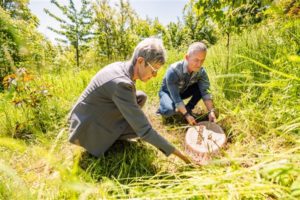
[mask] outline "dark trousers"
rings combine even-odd
[[[183,100],[188,98],[191,97],[190,101],[186,104],[186,107],[188,111],[189,111],[193,110],[196,105],[201,99],[202,97],[197,83],[194,84],[190,86],[182,93],[180,95]],[[170,96],[170,94],[169,93],[164,91],[160,91],[159,96],[160,94],[160,104],[158,112],[162,115],[165,116],[171,116],[175,114],[176,113],[175,108],[175,104]]]

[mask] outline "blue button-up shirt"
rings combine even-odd
[[[171,97],[175,104],[176,108],[177,108],[182,105],[184,105],[182,100],[180,96],[188,87],[196,83],[198,84],[201,95],[203,100],[207,100],[212,99],[212,95],[210,93],[210,84],[208,76],[204,68],[202,66],[201,69],[197,72],[188,73],[188,68],[187,70],[188,65],[187,61],[183,60],[185,61],[180,61],[173,64],[169,67],[166,73],[162,83],[161,90],[168,93]]]

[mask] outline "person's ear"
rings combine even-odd
[[[187,53],[185,56],[185,60],[188,60],[189,59],[189,55]]]
[[[143,57],[138,57],[137,60],[138,64],[143,64],[141,63],[145,60],[144,59]]]

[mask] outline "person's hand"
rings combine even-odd
[[[191,161],[189,157],[185,155],[177,149],[175,149],[173,153],[175,155],[181,159],[187,164],[191,164]]]
[[[192,164],[192,160],[187,156],[185,154],[185,156],[181,158],[186,164]]]
[[[213,111],[209,112],[209,116],[208,114],[209,120],[211,122],[216,122],[216,116],[214,112]]]
[[[185,118],[186,118],[187,122],[191,125],[196,125],[197,122],[196,121],[193,116],[192,116],[189,114],[187,114]]]

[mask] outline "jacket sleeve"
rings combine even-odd
[[[175,147],[171,144],[163,137],[156,132],[152,127],[149,122],[147,118],[139,107],[136,100],[136,96],[134,86],[127,83],[121,82],[117,84],[116,89],[112,97],[113,101],[120,111],[124,117],[139,137],[149,143],[153,145],[159,149],[167,156],[174,152]]]
[[[212,96],[210,90],[210,82],[207,74],[205,69],[203,67],[201,68],[200,79],[198,83],[198,86],[203,100],[207,100],[212,99]]]
[[[178,85],[179,78],[175,71],[171,68],[173,67],[169,67],[166,74],[166,84],[171,97],[177,109],[180,106],[184,105],[183,100],[181,99],[179,90]]]

